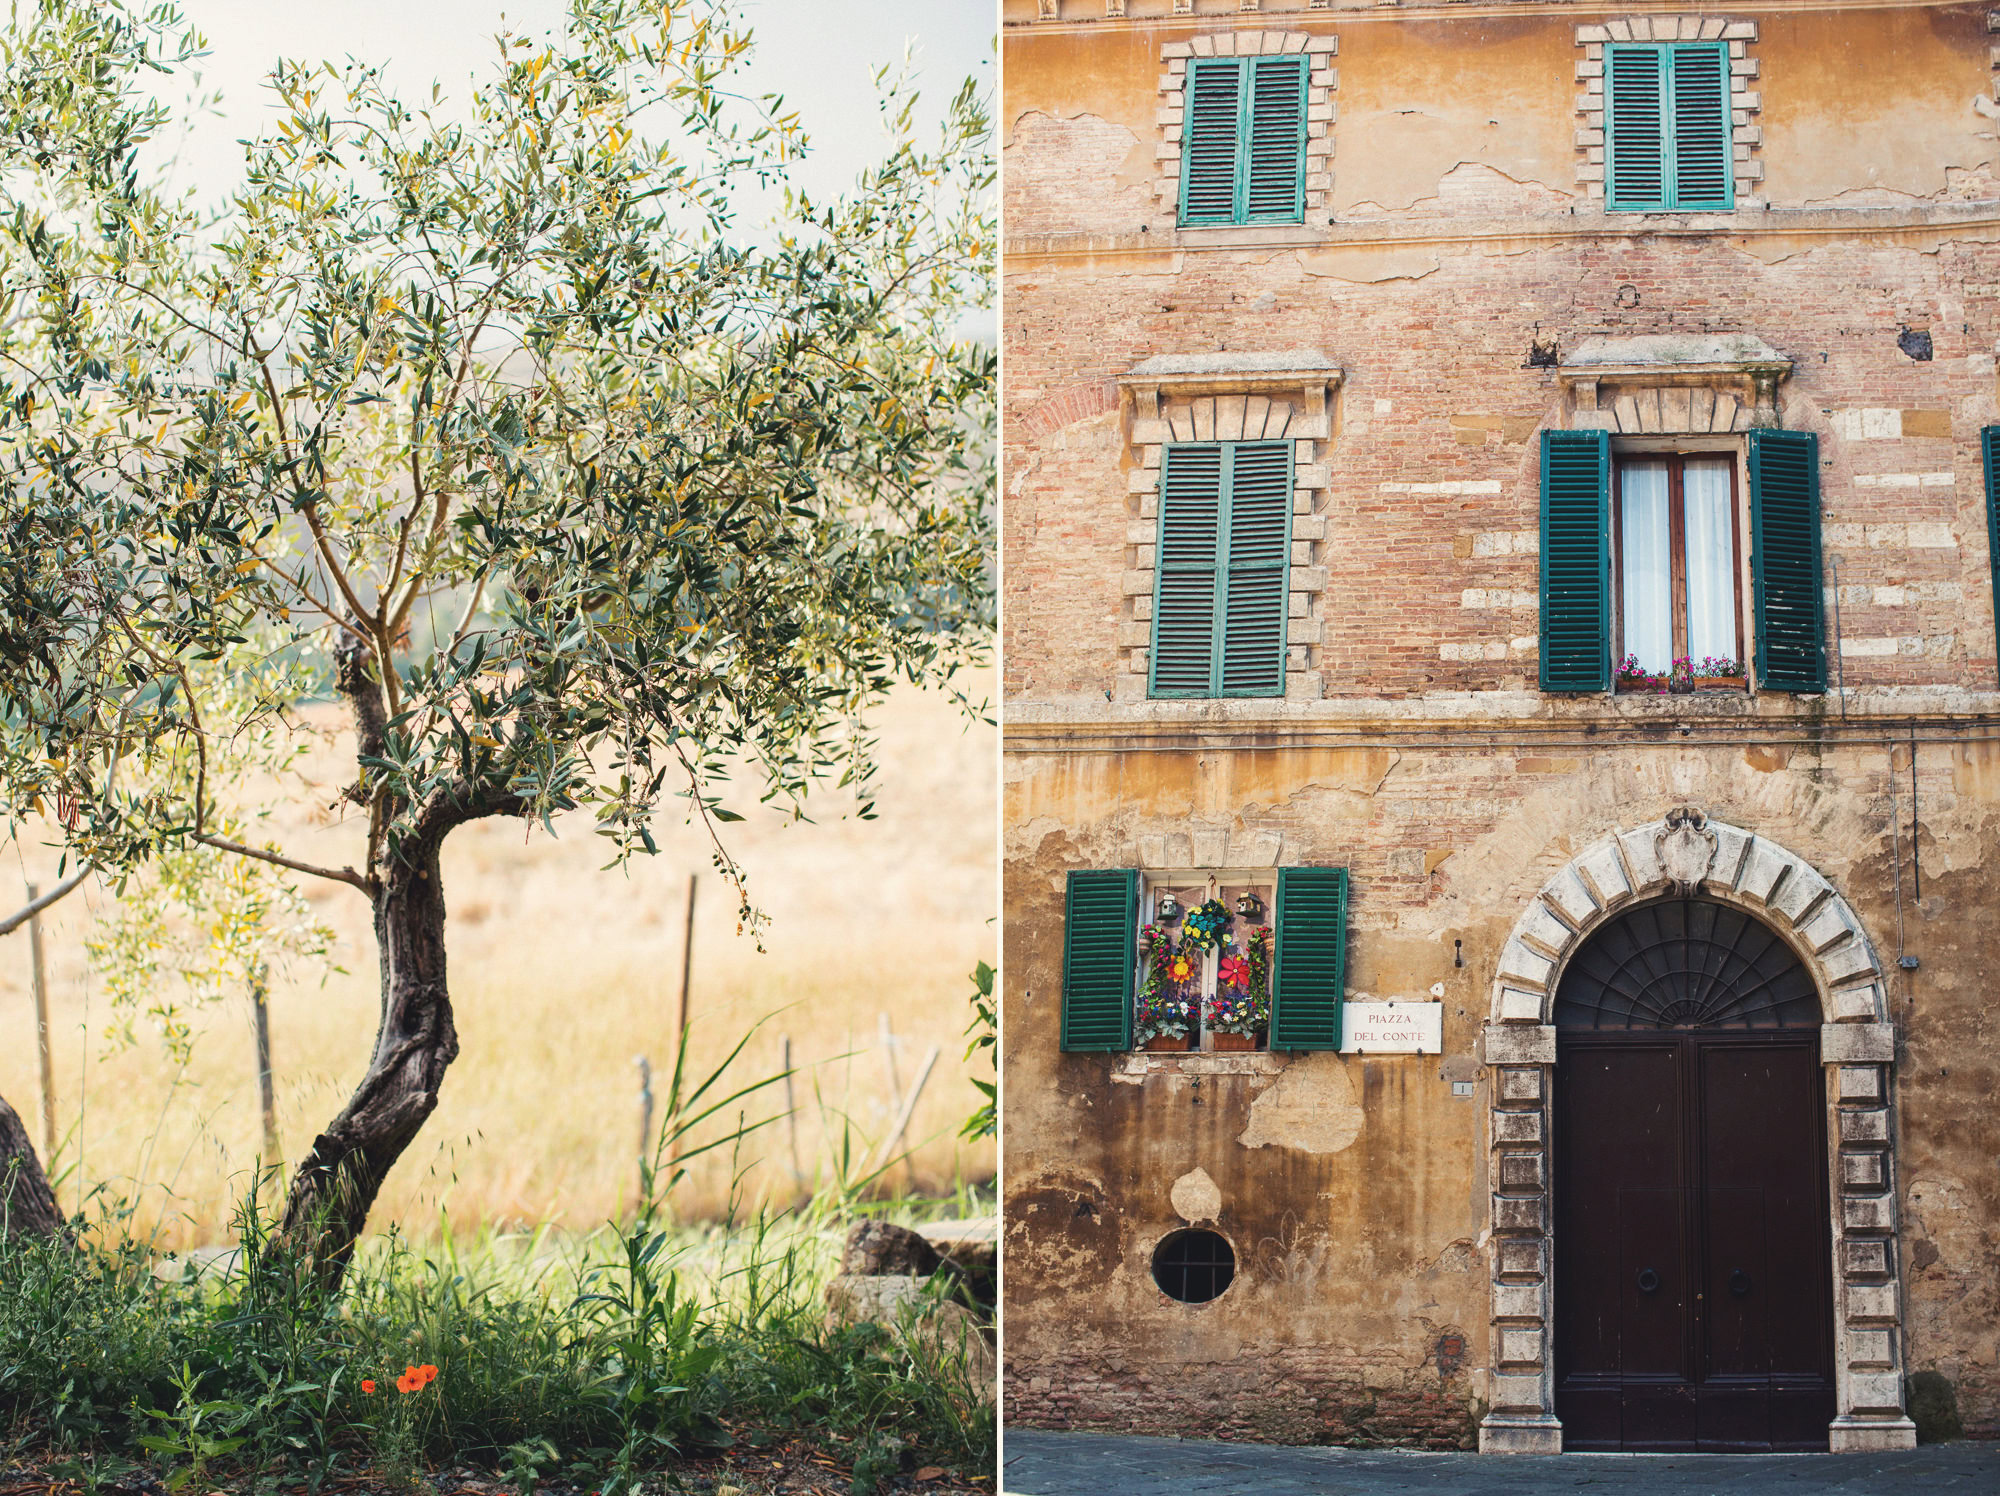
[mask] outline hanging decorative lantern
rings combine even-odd
[[[1241,895],[1235,902],[1235,911],[1238,916],[1253,923],[1261,921],[1264,914],[1264,903],[1256,892],[1252,891]]]
[[[1156,919],[1162,923],[1171,923],[1179,919],[1183,911],[1179,902],[1171,891],[1161,895],[1156,906]]]

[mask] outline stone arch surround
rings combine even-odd
[[[1549,1199],[1550,1101],[1559,1079],[1551,1009],[1567,958],[1610,916],[1648,898],[1693,892],[1750,910],[1791,944],[1812,976],[1822,1002],[1821,1059],[1825,1068],[1835,1311],[1836,1416],[1828,1435],[1833,1452],[1914,1448],[1915,1428],[1903,1409],[1903,1324],[1895,1235],[1896,1201],[1892,1088],[1895,1037],[1887,1015],[1885,973],[1858,917],[1832,885],[1805,861],[1768,838],[1708,818],[1696,807],[1680,807],[1657,821],[1605,837],[1577,854],[1531,900],[1503,948],[1483,1037],[1483,1057],[1491,1072],[1489,1259],[1492,1271],[1492,1409],[1481,1422],[1480,1450],[1499,1453],[1560,1453],[1562,1429],[1553,1409],[1552,1262],[1556,1250]]]

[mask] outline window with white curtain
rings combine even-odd
[[[1677,661],[1688,660],[1698,676],[1707,662],[1741,663],[1743,656],[1736,509],[1735,463],[1729,455],[1661,454],[1620,458],[1617,467],[1617,525],[1621,639],[1620,659],[1632,659],[1648,675],[1668,675]]]

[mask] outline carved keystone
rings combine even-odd
[[[1684,897],[1693,895],[1708,876],[1718,849],[1718,836],[1709,829],[1705,813],[1695,806],[1679,806],[1667,813],[1661,831],[1655,836],[1654,845],[1662,871],[1677,893]]]

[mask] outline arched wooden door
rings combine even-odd
[[[1701,898],[1676,899],[1636,906],[1590,935],[1567,966],[1556,992],[1557,1068],[1554,1083],[1554,1400],[1568,1450],[1825,1450],[1834,1407],[1829,1219],[1823,1082],[1818,1050],[1819,1000],[1802,962],[1774,932],[1741,909]]]

